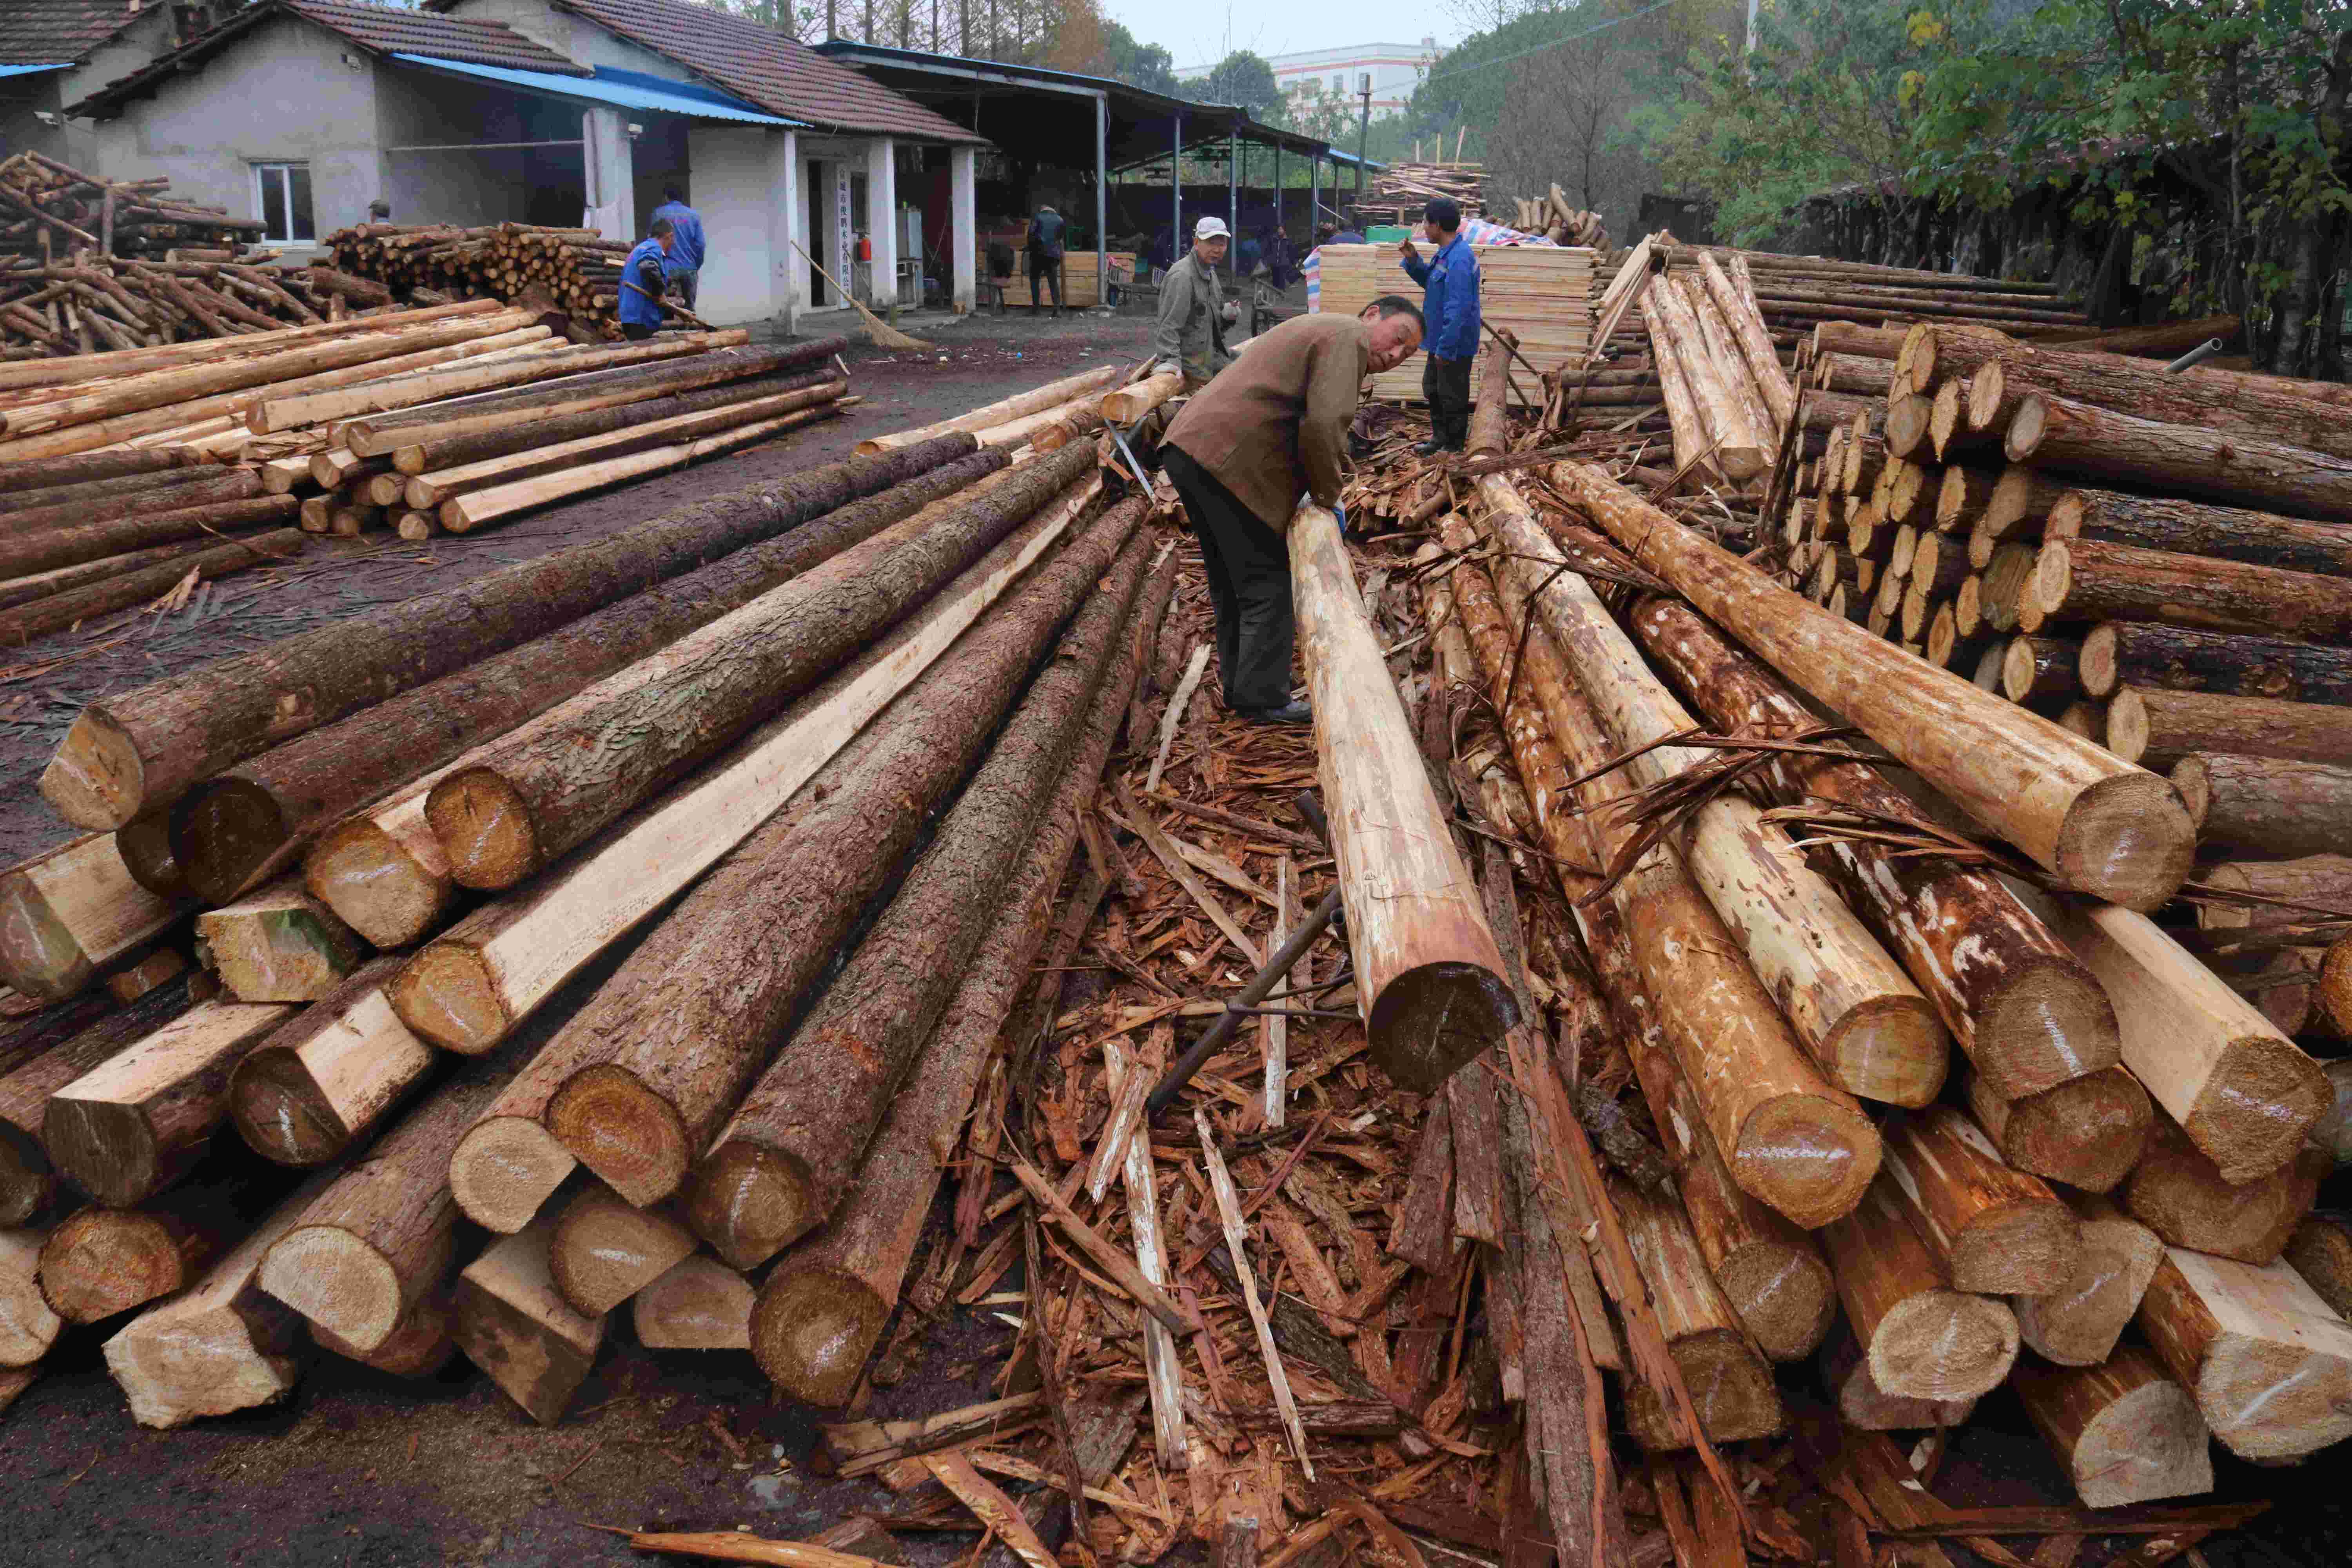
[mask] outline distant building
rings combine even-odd
[[[1417,44],[1380,42],[1267,57],[1277,84],[1286,97],[1313,96],[1347,99],[1353,104],[1366,84],[1371,89],[1370,116],[1377,120],[1402,113],[1408,109],[1412,93],[1443,52],[1433,37],[1425,37]],[[1177,70],[1178,80],[1194,80],[1207,77],[1214,67],[1205,65]]]

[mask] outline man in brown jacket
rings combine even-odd
[[[1349,430],[1365,376],[1395,367],[1417,351],[1423,332],[1422,312],[1402,295],[1379,298],[1355,318],[1316,313],[1292,319],[1262,334],[1180,412],[1163,441],[1163,461],[1201,547],[1216,618],[1220,675],[1227,708],[1264,721],[1302,724],[1312,721],[1308,708],[1289,699],[1295,631],[1286,541],[1288,525],[1302,494],[1336,510]]]

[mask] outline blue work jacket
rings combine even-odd
[[[1425,351],[1433,357],[1454,360],[1475,358],[1480,332],[1479,272],[1475,252],[1458,235],[1437,250],[1433,260],[1406,259],[1401,264],[1411,278],[1424,288]]]
[[[653,218],[667,218],[672,222],[676,245],[667,265],[683,270],[698,271],[703,265],[706,254],[706,237],[698,214],[683,203],[666,202],[653,211]]]
[[[636,289],[623,288],[619,292],[618,317],[625,325],[660,326],[664,313],[657,300],[667,280],[667,263],[658,239],[648,237],[629,252],[625,263],[623,277]],[[639,289],[655,297],[648,299],[635,290]],[[649,281],[646,264],[651,262]]]

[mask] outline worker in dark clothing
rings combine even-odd
[[[1424,262],[1410,238],[1399,243],[1403,269],[1424,289],[1423,312],[1428,323],[1423,393],[1430,408],[1433,437],[1416,449],[1424,455],[1464,449],[1470,409],[1470,377],[1480,335],[1479,270],[1472,247],[1460,237],[1461,212],[1454,199],[1432,199],[1424,210],[1424,227],[1437,245],[1433,258]]]
[[[677,239],[671,220],[656,216],[650,225],[649,237],[630,251],[624,263],[618,312],[625,337],[636,341],[651,337],[663,321],[662,297],[667,286],[667,263]]]
[[[706,242],[702,222],[697,211],[685,204],[678,185],[669,184],[664,187],[665,202],[655,209],[652,216],[657,220],[667,219],[673,226],[676,246],[666,262],[669,281],[688,310],[695,309],[698,296],[698,275],[706,258]]]
[[[1058,318],[1063,309],[1062,272],[1067,227],[1066,221],[1052,205],[1042,205],[1031,220],[1026,244],[1033,315],[1038,308],[1041,279],[1051,289],[1054,314]]]
[[[1189,525],[1200,543],[1215,615],[1220,677],[1226,706],[1238,714],[1267,723],[1310,723],[1310,709],[1290,699],[1295,629],[1286,536],[1302,494],[1337,510],[1348,437],[1365,376],[1392,368],[1411,356],[1422,341],[1422,313],[1400,295],[1374,300],[1355,318],[1319,312],[1294,317],[1255,339],[1248,351],[1192,398],[1169,428],[1160,448],[1164,468],[1183,501]]]

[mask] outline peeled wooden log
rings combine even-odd
[[[475,434],[414,442],[398,447],[386,460],[389,474],[402,478],[436,473],[551,445],[644,426],[684,415],[730,406],[784,393],[799,392],[832,382],[836,373],[828,366],[775,376],[761,376],[643,401],[545,418]]]
[[[2057,929],[2100,982],[2115,1006],[2121,1031],[2121,1061],[2229,1183],[2242,1184],[2270,1173],[2291,1163],[2305,1134],[2334,1099],[2328,1081],[2315,1064],[2222,981],[2145,916],[2113,906],[2096,906],[2067,914]]]
[[[2158,1117],[2143,1157],[2120,1193],[2125,1209],[2171,1245],[2259,1266],[2276,1260],[2298,1224],[2315,1203],[2319,1180],[2333,1168],[2333,1159],[2306,1143],[2286,1165],[2246,1182],[2229,1183],[2168,1117]]]
[[[1779,424],[1749,370],[1727,321],[1715,310],[1697,274],[1685,273],[1668,280],[1665,287],[1681,292],[1714,377],[1754,433],[1769,468],[1778,448]]]
[[[169,679],[86,707],[42,778],[44,795],[71,822],[111,827],[172,803],[189,785],[277,743],[530,639],[619,598],[970,452],[967,439],[950,437],[885,458],[827,465],[689,506],[608,540],[554,552],[450,589],[337,622],[183,677]]]
[[[1821,876],[1748,799],[1725,794],[1701,808],[1680,840],[1691,875],[1747,952],[1749,961],[1831,1081],[1851,1093],[1907,1105],[1925,1104],[1941,1087],[1948,1053],[1947,1037],[1928,1003]],[[1696,727],[1581,577],[1570,572],[1544,584],[1567,559],[1502,476],[1488,476],[1478,489],[1507,559],[1502,574],[1524,595],[1540,589],[1532,605],[1619,748],[1644,746]],[[1653,786],[1706,761],[1702,752],[1656,746],[1627,765],[1633,783]]]
[[[1709,1441],[1730,1442],[1771,1436],[1783,1428],[1784,1412],[1768,1364],[1748,1339],[1736,1314],[1710,1275],[1681,1206],[1670,1197],[1654,1197],[1624,1181],[1612,1179],[1606,1195],[1617,1214],[1656,1315],[1657,1324],[1692,1398],[1702,1429]],[[1678,1413],[1662,1405],[1638,1379],[1627,1388],[1627,1424],[1639,1443],[1653,1451],[1690,1445]]]
[[[2119,758],[2168,769],[2190,753],[2219,752],[2336,765],[2352,765],[2352,707],[2126,686],[2117,690],[2106,709],[2105,744]]]
[[[289,1006],[211,1001],[191,1009],[58,1090],[48,1101],[40,1134],[47,1155],[59,1173],[99,1201],[119,1207],[133,1206],[178,1179],[197,1158],[226,1113],[226,1084],[235,1064],[292,1012]]]
[[[2085,970],[2010,890],[1990,873],[1841,837],[1824,847],[1857,909],[1868,913],[1976,1068],[2008,1098],[2032,1094],[2113,1064],[2117,1047],[2114,1013]],[[1643,645],[1719,729],[1789,738],[1817,727],[1815,715],[1767,670],[1682,604],[1652,599],[1637,606],[1631,622]],[[1759,776],[1776,803],[1790,806],[1817,796],[1876,815],[1909,816],[1916,809],[1874,769],[1862,764],[1782,753]]]
[[[325,996],[272,1034],[237,1064],[229,1079],[229,1110],[242,1137],[257,1152],[282,1164],[310,1167],[333,1159],[368,1132],[419,1085],[439,1056],[398,1021],[383,989],[404,960],[386,954],[360,968]]]
[[[1785,430],[1795,413],[1796,395],[1762,321],[1751,300],[1743,298],[1738,287],[1708,254],[1700,255],[1696,270],[1703,289],[1728,331],[1770,416],[1769,431]]]
[[[307,734],[189,790],[169,813],[177,857],[200,898],[222,902],[273,873],[331,824],[428,768],[437,767],[480,741],[499,734],[925,506],[1003,467],[1002,457],[979,453],[842,507],[774,539],[749,544],[696,571],[659,583],[539,637]],[[373,922],[361,930],[380,945],[397,945],[414,934]]]
[[[2082,1241],[2072,1274],[2054,1289],[2039,1295],[2021,1295],[2012,1299],[2022,1343],[2046,1360],[2065,1366],[2095,1366],[2108,1360],[2123,1330],[2130,1323],[2166,1248],[2148,1227],[2120,1214],[2104,1199],[2078,1197],[2070,1200],[2080,1218]]]
[[[2190,1390],[2212,1434],[2239,1457],[2257,1460],[2294,1458],[2352,1436],[2352,1325],[2348,1325],[2284,1261],[2258,1267],[2170,1247],[2157,1268],[2136,1320],[2151,1349],[2175,1379]]]
[[[2319,383],[2247,377],[2193,368],[2186,374],[2108,354],[2068,352],[2061,348],[2011,343],[1975,368],[1967,384],[1969,425],[1979,432],[2004,429],[2026,398],[2038,394],[2121,411],[2142,420],[2177,424],[2303,447],[2341,458],[2352,458],[2352,434],[2345,421],[2346,404]],[[2297,387],[2315,387],[2322,395],[2300,395]]]
[[[1718,367],[1687,296],[1675,287],[1659,287],[1651,289],[1644,313],[1668,394],[1669,407],[1673,407],[1672,380],[1664,374],[1668,363],[1674,365],[1686,390],[1687,400],[1700,425],[1695,451],[1706,453],[1706,462],[1734,481],[1761,473],[1769,463],[1764,438],[1741,399]],[[1680,438],[1676,443],[1677,468],[1687,466]]]
[[[126,1396],[134,1420],[146,1427],[174,1427],[203,1416],[224,1415],[273,1402],[291,1393],[297,1375],[295,1316],[259,1290],[254,1281],[264,1255],[327,1184],[324,1173],[306,1183],[213,1265],[191,1289],[145,1310],[105,1342],[107,1367]]]
[[[2169,774],[2198,826],[2201,842],[2247,852],[2294,857],[2333,850],[2345,843],[2344,824],[2352,820],[2352,767],[2211,752],[2196,752],[2180,757]]]
[[[2079,538],[2044,538],[2032,578],[2020,595],[2019,625],[2030,634],[2053,620],[2148,620],[2222,631],[2284,634],[2329,640],[2352,638],[2352,579],[2200,556],[2178,554]]]
[[[231,905],[198,914],[195,943],[200,963],[218,975],[226,992],[238,1002],[316,1002],[332,992],[362,961],[362,945],[356,934],[328,909],[303,890],[296,879],[289,878]]]
[[[93,581],[0,612],[0,647],[17,647],[55,631],[69,628],[89,618],[140,605],[166,595],[192,574],[200,581],[213,581],[247,569],[275,564],[301,552],[305,542],[299,529],[280,529],[233,540],[194,553],[175,556]],[[271,502],[291,501],[290,497],[261,498]]]
[[[748,1269],[814,1226],[839,1205],[852,1173],[986,930],[982,889],[998,889],[1018,864],[1021,845],[1037,827],[1078,740],[1112,649],[1108,643],[1073,650],[1035,681],[898,890],[825,993],[804,1016],[701,1158],[685,1200],[685,1216],[726,1262]],[[1139,546],[1130,570],[1140,574]]]
[[[1114,363],[1057,380],[936,424],[866,438],[858,444],[858,455],[875,455],[957,432],[977,432],[1063,403],[1118,381],[1127,374],[1124,367]]]
[[[2207,1426],[2192,1397],[2147,1352],[2127,1345],[2102,1365],[2070,1369],[2020,1368],[2013,1382],[2028,1415],[2065,1468],[2082,1503],[2088,1508],[2108,1508],[2209,1492],[2213,1485]]]
[[[1733,946],[1724,926],[1664,847],[1653,845],[1612,895],[1641,992],[1655,1005],[1658,1031],[1702,1111],[1701,1125],[1740,1189],[1801,1226],[1815,1226],[1851,1207],[1879,1165],[1878,1138],[1850,1099],[1825,1082]],[[1622,849],[1625,826],[1608,807],[1631,787],[1615,773],[1601,774],[1570,791],[1569,779],[1591,774],[1608,756],[1600,723],[1540,625],[1521,642],[1511,634],[1481,568],[1465,562],[1453,574],[1454,599],[1490,689],[1498,699],[1512,680],[1513,649],[1519,648],[1528,664],[1525,691],[1514,691],[1507,732],[1522,778],[1591,950],[1599,954],[1615,948],[1600,917],[1580,901],[1592,889],[1572,868],[1601,865]],[[1590,841],[1564,811],[1572,792],[1590,812]],[[1629,1022],[1635,1019],[1630,982],[1612,983],[1612,998]],[[1763,1226],[1731,1227],[1739,1216],[1726,1207],[1722,1245],[1728,1257],[1736,1237]]]
[[[2191,496],[2239,506],[2266,506],[2295,517],[2352,521],[2352,458],[2326,455],[2273,439],[2147,419],[2038,393],[2023,400],[2009,426],[2004,447],[2010,460],[2057,471],[2112,479],[2163,493]]]
[[[78,994],[103,970],[130,956],[164,931],[185,911],[185,901],[152,894],[134,879],[111,833],[79,838],[0,873],[0,976],[21,994],[41,1000],[58,1001]]]
[[[1141,382],[1108,392],[1102,395],[1097,405],[1106,423],[1124,426],[1133,424],[1181,392],[1184,375],[1178,370],[1164,371]]]
[[[633,1324],[639,1342],[649,1349],[750,1350],[750,1321],[754,1301],[754,1288],[743,1275],[706,1254],[689,1256],[632,1298]]]
[[[1634,497],[1597,468],[1564,462],[1552,470],[1556,484],[1623,547],[1798,686],[1857,724],[1942,793],[2074,886],[2132,907],[2150,907],[2168,897],[2189,872],[2195,834],[2169,785],[1952,674],[1919,665],[1856,627],[1805,602]]]
[[[1927,1427],[1945,1428],[1964,1426],[1977,1404],[1974,1396],[1946,1400],[1924,1399],[1886,1394],[1873,1380],[1865,1354],[1851,1331],[1841,1326],[1822,1351],[1822,1367],[1842,1423],[1860,1431],[1892,1431]]]
[[[352,386],[268,398],[254,405],[247,416],[247,426],[257,435],[310,426],[334,424],[375,414],[596,371],[690,356],[748,341],[740,335],[726,342],[727,334],[697,334],[692,337],[592,347],[563,348],[451,365]]]
[[[1957,1109],[1940,1106],[1891,1119],[1884,1130],[1883,1172],[1893,1182],[1889,1192],[1933,1253],[1953,1289],[1986,1295],[2037,1295],[2056,1289],[2073,1273],[2081,1246],[2080,1226],[2074,1213],[2038,1179],[2008,1167],[1986,1136]]]
[[[1092,448],[1070,448],[1010,470],[1000,485],[894,527],[658,650],[514,731],[475,750],[433,788],[425,814],[459,884],[484,889],[509,887],[585,841],[674,775],[733,740],[760,714],[794,697],[972,563],[1020,521],[1095,465]]]
[[[557,1423],[591,1369],[604,1335],[604,1318],[582,1314],[562,1299],[551,1274],[550,1254],[556,1220],[548,1216],[518,1234],[499,1237],[461,1273],[453,1299],[451,1332],[459,1348],[531,1417],[545,1426]]]
[[[222,1238],[223,1205],[210,1194],[173,1194],[134,1210],[87,1205],[51,1228],[40,1250],[39,1280],[42,1298],[67,1324],[93,1324],[180,1291],[193,1283]]]
[[[1887,1395],[1934,1400],[1964,1399],[1988,1393],[2008,1375],[2020,1345],[2016,1322],[2009,1306],[1994,1299],[1953,1290],[1928,1248],[1903,1215],[1890,1176],[1882,1176],[1850,1214],[1822,1227],[1819,1235],[1828,1254],[1850,1326],[1864,1348],[1873,1382]]]
[[[47,1354],[65,1328],[64,1321],[47,1301],[38,1287],[38,1260],[47,1232],[42,1227],[0,1228],[0,1368],[16,1369],[35,1366]]]
[[[2258,697],[2288,701],[2352,706],[2352,652],[2284,637],[2234,635],[2136,621],[2104,623],[2084,638],[2078,669],[2084,690],[2094,698],[2109,699],[2124,686],[2199,691],[2214,695]]]
[[[2115,1066],[2063,1082],[2056,1087],[2011,1100],[1997,1094],[1982,1074],[1969,1074],[1963,1088],[1972,1115],[2010,1166],[2092,1193],[2108,1192],[2123,1179],[2140,1156],[2154,1113],[2147,1092],[2126,1069]]]

